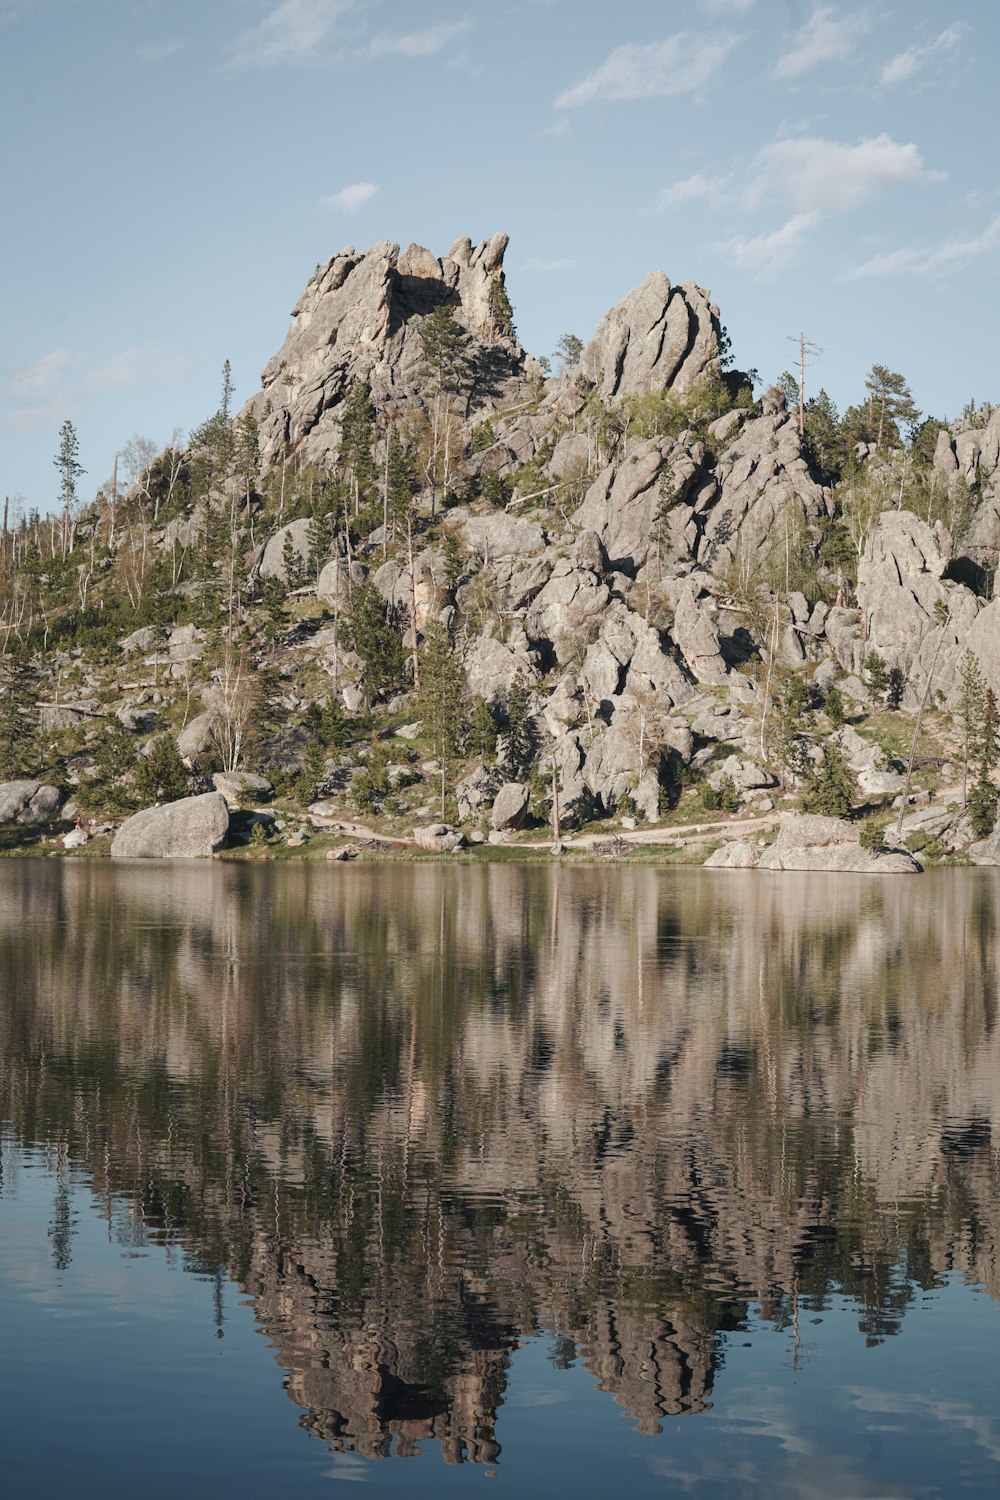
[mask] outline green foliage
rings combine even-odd
[[[437,758],[446,766],[459,757],[463,747],[467,723],[467,690],[464,668],[444,626],[436,621],[428,627],[420,656],[420,688],[417,697],[417,711],[423,722],[425,733],[431,738]]]
[[[360,379],[354,379],[342,406],[340,460],[347,477],[355,513],[359,511],[368,498],[375,481],[374,439],[375,435],[374,419],[375,415],[369,386]]]
[[[351,725],[342,703],[332,692],[322,702],[314,701],[307,706],[304,718],[305,725],[321,746],[329,750],[343,747],[349,741]]]
[[[492,331],[494,337],[513,338],[515,333],[513,318],[513,311],[501,272],[499,276],[491,280],[487,298],[487,309]]]
[[[322,744],[313,739],[307,746],[304,755],[303,768],[295,779],[294,793],[300,803],[306,805],[322,795],[325,772],[326,758]]]
[[[831,743],[825,746],[822,764],[812,775],[808,792],[803,800],[803,806],[807,812],[842,818],[850,818],[854,806],[860,796],[856,780],[837,746]]]
[[[893,711],[898,710],[901,704],[907,680],[905,672],[896,665],[889,669],[885,695],[887,706]]]
[[[729,775],[722,775],[718,788],[714,788],[707,782],[703,783],[699,790],[699,794],[703,807],[707,810],[733,812],[740,807],[740,796],[735,784]]]
[[[437,305],[421,324],[420,335],[424,367],[432,394],[455,394],[462,389],[468,378],[470,369],[468,349],[469,336],[458,322],[449,306],[442,303]]]
[[[805,773],[807,766],[807,736],[810,725],[809,717],[813,707],[812,694],[801,678],[789,675],[777,696],[776,715],[775,754],[784,779],[789,776],[799,778]]]
[[[350,641],[363,663],[363,689],[369,702],[399,687],[403,681],[404,653],[401,636],[384,600],[370,578],[354,591],[352,617],[349,629]]]
[[[155,737],[147,755],[138,757],[135,764],[134,783],[137,796],[142,805],[150,805],[156,802],[170,802],[187,796],[189,791],[189,774],[182,760],[175,739],[170,735],[165,733]]]
[[[869,817],[862,825],[859,832],[859,842],[862,848],[872,852],[877,851],[884,847],[885,823]]]
[[[492,473],[486,475],[483,480],[480,492],[481,499],[493,508],[499,509],[505,507],[510,499],[513,486],[507,477]]]
[[[844,725],[846,716],[842,697],[838,689],[834,686],[828,690],[824,703],[824,710],[831,724],[836,729]]]
[[[472,430],[470,441],[471,452],[475,454],[491,448],[497,441],[495,429],[491,420],[486,419],[475,426]]]
[[[92,749],[93,772],[90,777],[81,778],[77,790],[77,801],[84,810],[94,814],[118,817],[133,811],[137,804],[136,792],[133,779],[136,766],[136,749],[133,739],[117,718],[113,716],[103,721]]]
[[[863,667],[866,684],[872,692],[880,696],[888,690],[889,684],[889,669],[883,657],[877,651],[873,650],[866,654]]]
[[[866,377],[865,386],[868,396],[868,429],[874,433],[875,447],[899,446],[902,441],[900,427],[904,423],[909,429],[915,427],[920,415],[904,376],[880,364],[874,364]]]
[[[986,838],[992,832],[996,824],[1000,792],[987,776],[980,774],[971,789],[968,797],[967,812],[972,831],[976,839]]]
[[[410,458],[397,430],[394,426],[390,432],[388,440],[387,481],[387,518],[392,527],[405,526],[415,487],[415,482]]]
[[[10,650],[0,655],[0,779],[11,780],[27,774],[34,765],[36,748],[35,739],[37,724],[37,689],[36,676],[26,647],[12,638]]]
[[[519,780],[526,776],[537,754],[537,732],[531,715],[527,691],[521,685],[516,685],[508,692],[503,713],[503,731],[502,762],[512,773],[512,779]]]
[[[74,424],[68,419],[63,422],[59,432],[59,447],[53,462],[60,476],[59,494],[62,507],[66,514],[70,514],[76,504],[77,494],[77,481],[85,472],[79,461],[79,443]]]
[[[827,485],[838,481],[849,459],[849,448],[844,436],[836,405],[822,388],[816,396],[806,401],[804,409],[804,443],[806,456],[813,469]]]
[[[495,757],[498,743],[498,726],[496,716],[492,707],[480,694],[474,698],[469,719],[467,746],[469,753],[477,758],[483,766]]]
[[[583,341],[576,335],[572,333],[563,333],[557,341],[553,356],[558,374],[562,375],[576,368],[579,363],[584,347]]]
[[[465,565],[461,549],[457,537],[453,531],[447,531],[443,541],[444,565],[444,574],[446,586],[450,591],[454,591],[463,576]]]

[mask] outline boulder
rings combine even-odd
[[[782,815],[778,836],[774,843],[761,853],[756,867],[763,870],[827,871],[866,874],[919,874],[920,866],[909,854],[901,850],[868,850],[861,847],[855,825],[838,818],[804,814],[786,813]]]
[[[286,546],[290,546],[292,552],[298,559],[303,568],[307,565],[310,551],[309,542],[310,521],[303,517],[286,524],[271,536],[264,546],[257,565],[257,572],[261,580],[275,578],[286,584],[290,583],[285,558]]]
[[[225,798],[216,791],[140,811],[123,823],[112,844],[111,855],[116,858],[183,858],[208,857],[224,845],[229,827],[229,814]]]
[[[256,802],[269,800],[273,795],[273,786],[265,777],[257,773],[235,771],[215,773],[212,777],[212,783],[216,791],[222,794],[230,810],[237,809]]]
[[[498,792],[503,784],[503,773],[497,768],[478,767],[456,785],[456,799],[460,818],[464,821],[478,820],[484,817],[487,806],[491,807]]]
[[[213,745],[212,727],[214,716],[211,712],[205,711],[191,719],[177,737],[177,747],[182,758],[189,764],[193,763],[197,758],[211,749]]]
[[[1000,865],[1000,828],[996,828],[993,832],[982,839],[976,841],[969,845],[967,852],[969,858],[974,864],[984,866],[995,866]]]
[[[713,852],[705,862],[705,868],[724,869],[753,869],[757,867],[760,851],[744,841],[738,840],[724,845]]]
[[[39,789],[39,782],[34,780],[17,780],[0,784],[0,823],[13,822],[26,809]]]
[[[518,829],[523,825],[527,812],[530,799],[530,792],[528,787],[522,783],[508,782],[501,787],[494,801],[491,814],[491,826],[496,831],[512,831]]]
[[[676,603],[671,633],[691,672],[699,682],[711,685],[724,683],[727,676],[727,668],[720,649],[720,636],[709,600],[705,598],[700,599],[697,583],[691,582],[682,588]]]
[[[89,834],[81,827],[75,827],[63,836],[62,841],[63,847],[68,850],[81,847],[89,841]]]
[[[426,851],[436,853],[450,853],[461,847],[465,841],[462,833],[443,823],[436,823],[412,830],[414,842],[420,848]]]
[[[56,816],[63,799],[63,795],[58,788],[49,785],[41,784],[31,797],[26,806],[17,814],[17,822],[24,824],[46,823]]]

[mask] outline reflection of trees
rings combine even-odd
[[[843,1291],[856,1301],[862,1335],[876,1341],[897,1330],[915,1289],[956,1267],[997,1293],[998,1170],[991,1144],[1000,1091],[996,1030],[997,904],[989,874],[949,872],[913,883],[635,870],[385,867],[260,869],[228,866],[122,870],[85,864],[11,866],[0,875],[0,979],[8,999],[0,1020],[0,1111],[20,1140],[50,1144],[60,1165],[83,1164],[101,1196],[132,1201],[150,1233],[183,1246],[190,1265],[248,1288],[309,1426],[330,1442],[377,1454],[437,1438],[446,1456],[493,1460],[507,1363],[521,1335],[543,1325],[556,1335],[558,1359],[580,1358],[643,1427],[710,1403],[721,1338],[755,1301],[780,1328]],[[71,1255],[72,1223],[57,1190],[51,1232],[53,1255]]]

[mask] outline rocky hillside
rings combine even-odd
[[[139,466],[132,489],[48,520],[25,519],[3,537],[3,765],[15,821],[51,822],[54,805],[108,825],[153,802],[216,789],[228,808],[257,806],[239,835],[265,841],[275,829],[259,804],[275,791],[289,832],[311,807],[313,825],[349,816],[397,835],[438,822],[476,839],[550,822],[556,797],[562,829],[601,819],[679,822],[703,810],[886,815],[909,783],[909,844],[993,859],[1000,620],[991,590],[1000,539],[1000,408],[970,408],[958,423],[903,421],[893,390],[869,379],[867,400],[840,417],[824,394],[806,403],[802,432],[788,377],[755,400],[749,378],[725,367],[728,342],[708,293],[655,272],[606,314],[590,341],[564,340],[556,374],[517,341],[503,268],[505,234],[476,244],[460,238],[440,260],[418,245],[347,248],[317,269],[295,307],[287,339],[263,372],[261,390],[234,419],[227,396],[188,444]]]

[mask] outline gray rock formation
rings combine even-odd
[[[57,788],[40,783],[36,780],[23,779],[0,784],[0,823],[17,822],[21,824],[38,824],[50,821],[57,813],[62,801],[62,795]]]
[[[425,851],[435,853],[452,853],[464,844],[463,834],[446,824],[438,823],[413,829],[414,844]]]
[[[862,874],[914,874],[920,872],[920,865],[903,850],[869,850],[861,848],[855,826],[840,819],[822,816],[785,813],[782,817],[778,836],[774,843],[761,852],[742,842],[730,855],[724,846],[705,862],[713,868],[754,868],[771,871],[823,871]],[[750,865],[750,854],[757,854],[754,866]]]
[[[253,806],[256,802],[269,800],[273,795],[273,787],[266,777],[253,772],[238,772],[221,772],[213,774],[212,783],[216,791],[222,794],[230,810]]]
[[[350,245],[316,270],[292,312],[292,323],[285,341],[262,373],[262,391],[246,405],[260,424],[262,456],[268,466],[295,452],[308,462],[329,465],[340,444],[340,404],[355,378],[368,383],[378,409],[400,411],[422,400],[426,392],[419,332],[423,318],[439,304],[448,304],[469,333],[477,401],[491,407],[523,399],[529,388],[529,378],[539,371],[516,340],[496,337],[489,318],[490,284],[503,281],[503,258],[509,238],[501,233],[473,247],[468,238],[456,240],[447,256],[438,259],[421,246],[409,245],[401,254],[398,245],[383,241],[362,252]]]
[[[644,282],[605,315],[580,358],[579,374],[594,385],[603,401],[613,401],[629,394],[646,394],[670,389],[689,390],[711,365],[718,366],[720,324],[718,310],[705,291],[691,283],[674,288],[663,272],[651,272]]]
[[[497,831],[513,831],[518,829],[524,824],[530,799],[530,791],[526,785],[515,782],[508,782],[501,787],[493,803],[491,814],[491,827]]]
[[[123,823],[112,844],[111,854],[113,858],[156,859],[208,857],[224,845],[229,827],[229,814],[225,798],[220,792],[215,791],[138,812]]]

